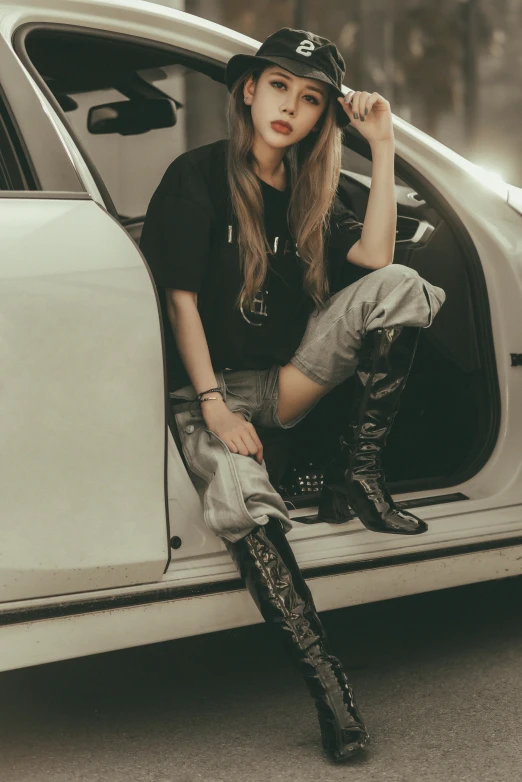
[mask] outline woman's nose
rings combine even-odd
[[[297,97],[288,94],[284,96],[286,99],[283,104],[283,111],[293,115],[295,114]]]

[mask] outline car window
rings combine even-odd
[[[98,171],[123,222],[144,216],[152,195],[169,163],[183,152],[226,136],[226,87],[218,81],[220,70],[213,63],[193,61],[188,55],[152,45],[141,45],[123,40],[78,33],[40,31],[36,37],[28,37],[26,44],[27,54],[60,105],[76,137]]]
[[[4,132],[0,123],[0,190],[5,190],[12,189],[10,186],[9,174],[6,157],[9,152],[9,141]]]
[[[226,136],[225,103],[224,86],[212,81],[209,77],[183,65],[169,65],[157,70],[137,71],[138,75],[150,85],[158,86],[161,91],[176,101],[176,124],[172,127],[149,130],[141,134],[123,135],[118,133],[94,134],[88,131],[87,120],[89,112],[93,107],[124,100],[124,96],[115,89],[88,92],[73,96],[79,107],[68,113],[68,118],[99,172],[122,218],[132,218],[144,215],[151,197],[169,163],[182,152]]]
[[[25,190],[28,186],[27,181],[24,177],[22,167],[25,161],[14,127],[8,112],[6,103],[3,101],[0,94],[0,191],[11,190]]]
[[[228,90],[221,82],[222,70],[218,63],[194,59],[190,54],[159,46],[139,44],[132,40],[61,30],[39,29],[30,34],[26,41],[27,54],[64,112],[77,140],[101,177],[122,222],[132,222],[144,216],[152,195],[169,163],[183,152],[227,136],[226,109]],[[342,169],[371,177],[372,164],[362,154],[343,146]],[[396,184],[405,184],[396,176]]]

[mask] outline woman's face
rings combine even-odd
[[[297,77],[277,64],[264,69],[256,83],[251,75],[246,81],[244,87],[244,97],[251,108],[252,119],[255,130],[269,146],[279,148],[288,147],[302,140],[314,128],[328,104],[330,98],[328,85],[316,79]]]

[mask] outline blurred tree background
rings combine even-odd
[[[221,0],[185,0],[185,10],[223,24],[260,41],[280,27],[287,26],[309,30],[334,40],[346,60],[346,85],[352,88],[379,92],[391,102],[393,112],[480,165],[497,172],[507,181],[522,187],[522,156],[519,127],[522,111],[522,0],[396,0]]]

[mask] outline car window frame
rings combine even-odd
[[[9,123],[12,148],[16,153],[18,165],[24,176],[17,183],[20,189],[0,190],[0,197],[31,197],[32,192],[44,198],[51,193],[60,193],[62,197],[82,195],[86,190],[57,131],[30,79],[6,39],[0,33],[0,87],[4,113],[4,121]]]
[[[116,220],[122,221],[102,177],[92,157],[81,140],[53,94],[33,64],[26,50],[26,41],[29,35],[35,31],[49,31],[66,32],[124,42],[148,48],[152,48],[172,54],[177,58],[179,63],[206,75],[218,82],[224,84],[226,63],[181,47],[151,38],[81,25],[50,22],[27,22],[18,27],[13,36],[13,46],[16,53],[33,79],[64,123],[71,138],[78,150],[98,189],[108,211]],[[354,152],[371,161],[372,157],[369,143],[349,126],[343,130],[343,145],[347,146]]]
[[[179,59],[179,63],[205,74],[216,81],[224,83],[225,64],[208,56],[199,54],[186,49],[150,38],[80,25],[46,22],[29,22],[18,27],[13,36],[13,45],[16,53],[31,76],[64,124],[73,142],[76,146],[100,193],[108,212],[120,223],[120,216],[98,169],[91,156],[78,136],[63,110],[32,62],[26,50],[26,40],[33,31],[50,31],[65,32],[125,42],[170,53]]]

